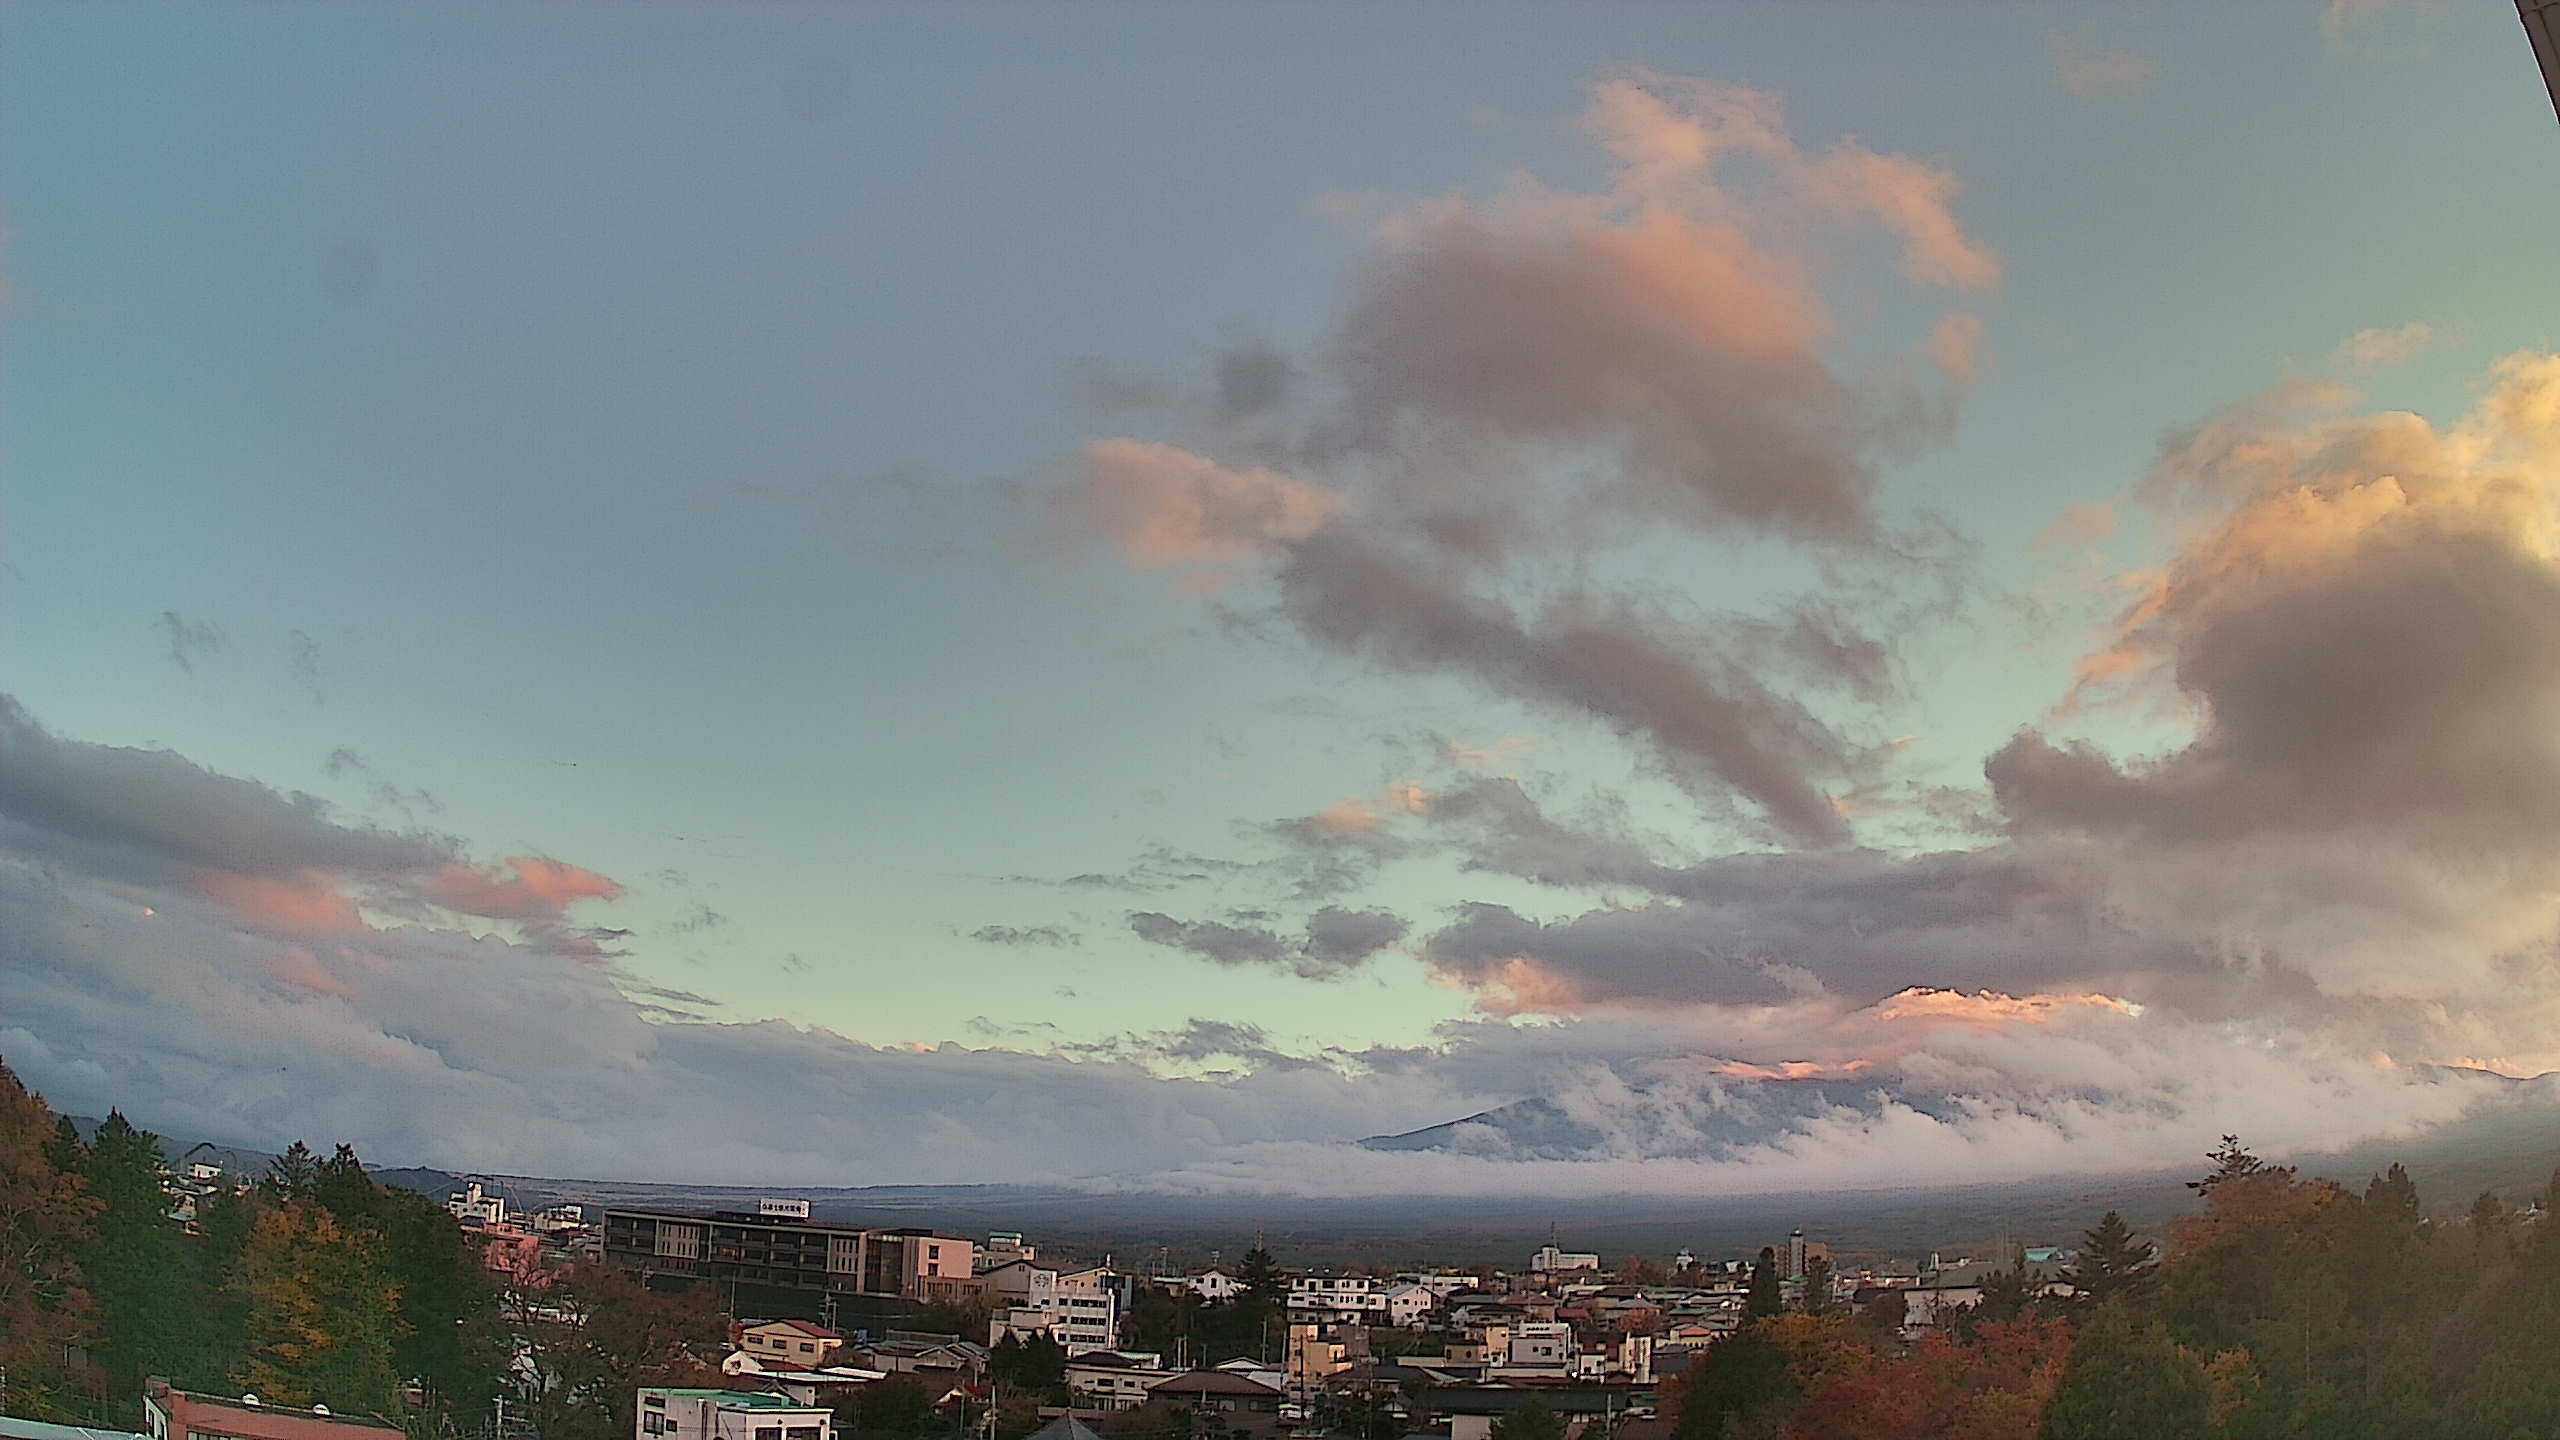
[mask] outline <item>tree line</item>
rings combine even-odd
[[[1678,1440],[2315,1440],[2513,1440],[2560,1435],[2560,1370],[2549,1358],[2560,1337],[2560,1226],[2517,1214],[2493,1195],[2480,1196],[2457,1224],[2429,1219],[2412,1178],[2396,1163],[2359,1190],[2265,1162],[2226,1136],[2207,1175],[2190,1183],[2201,1208],[2171,1224],[2164,1247],[2142,1239],[2113,1211],[2085,1234],[2075,1263],[2051,1282],[2016,1261],[1984,1279],[1981,1299],[1908,1345],[1897,1334],[1901,1313],[1888,1302],[1856,1316],[1820,1304],[1791,1311],[1769,1303],[1756,1284],[1746,1327],[1710,1348],[1667,1396]]]
[[[420,1435],[490,1434],[500,1398],[515,1398],[526,1424],[547,1440],[627,1440],[635,1385],[715,1378],[727,1324],[707,1296],[656,1296],[605,1265],[570,1266],[534,1295],[511,1300],[444,1207],[429,1197],[375,1182],[348,1145],[322,1158],[297,1141],[245,1192],[219,1186],[199,1200],[192,1229],[174,1221],[158,1139],[113,1112],[85,1139],[0,1063],[0,1414],[137,1431],[144,1378],[161,1375],[182,1389],[389,1419]]]

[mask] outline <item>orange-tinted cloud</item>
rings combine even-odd
[[[1984,331],[1982,321],[1972,314],[1958,313],[1943,317],[1932,330],[1927,348],[1930,361],[1957,386],[1970,386],[1978,376]]]
[[[312,871],[290,878],[245,875],[206,868],[194,873],[197,892],[229,909],[258,928],[278,931],[340,933],[361,930],[366,927],[358,908],[325,876]]]
[[[1378,831],[1384,825],[1381,816],[1363,799],[1354,797],[1341,800],[1316,813],[1312,818],[1316,827],[1339,834],[1364,834]]]
[[[490,918],[520,920],[557,918],[569,905],[586,900],[619,898],[623,888],[610,878],[573,864],[536,856],[518,856],[507,859],[505,873],[458,864],[442,867],[427,878],[422,891],[431,902],[453,911]]]
[[[1134,566],[1147,569],[1250,557],[1276,542],[1310,535],[1338,505],[1332,494],[1266,469],[1231,469],[1178,446],[1124,437],[1092,441],[1083,451],[1077,484],[1060,496],[1059,519],[1070,531],[1114,543]]]

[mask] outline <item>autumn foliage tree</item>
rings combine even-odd
[[[717,1360],[725,1349],[727,1326],[707,1287],[672,1295],[651,1291],[610,1265],[588,1261],[566,1271],[528,1312],[522,1358],[542,1440],[625,1440],[635,1433],[636,1388],[642,1385],[720,1384]]]
[[[95,1341],[94,1309],[78,1265],[80,1250],[91,1241],[97,1206],[80,1175],[61,1166],[60,1136],[54,1114],[0,1063],[0,1363],[8,1377],[10,1411],[31,1417],[92,1423],[94,1372],[80,1357],[81,1348]]]
[[[344,1227],[327,1209],[307,1201],[293,1201],[267,1208],[254,1222],[236,1280],[247,1301],[247,1330],[242,1382],[266,1401],[304,1407],[319,1403],[343,1412],[390,1414],[397,1404],[392,1352],[400,1330],[395,1314],[396,1291],[385,1272],[373,1236]]]

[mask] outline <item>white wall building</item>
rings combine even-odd
[[[1186,1283],[1191,1292],[1204,1301],[1218,1303],[1233,1300],[1242,1290],[1242,1284],[1231,1274],[1215,1267],[1187,1278]]]
[[[1149,1388],[1174,1374],[1166,1369],[1159,1354],[1094,1351],[1070,1360],[1065,1368],[1065,1383],[1073,1399],[1092,1408],[1110,1410],[1132,1409],[1145,1402]]]
[[[1579,1352],[1571,1324],[1551,1321],[1545,1322],[1528,1321],[1514,1324],[1510,1330],[1506,1354],[1497,1369],[1557,1373],[1565,1373],[1571,1369]]]
[[[1551,1243],[1537,1251],[1531,1259],[1530,1269],[1535,1272],[1552,1274],[1573,1271],[1598,1271],[1600,1267],[1599,1254],[1587,1252],[1564,1252]]]
[[[1291,1279],[1287,1305],[1292,1320],[1375,1325],[1417,1325],[1438,1306],[1439,1296],[1420,1284],[1407,1281],[1389,1281],[1360,1276],[1308,1275]]]
[[[1057,1276],[1055,1284],[1057,1318],[1052,1333],[1070,1356],[1117,1349],[1120,1317],[1118,1276],[1106,1268],[1096,1267]]]
[[[831,1411],[823,1408],[803,1407],[778,1394],[703,1389],[642,1387],[639,1391],[635,1440],[834,1440]]]
[[[464,1191],[450,1194],[445,1208],[459,1220],[465,1223],[486,1226],[502,1225],[507,1222],[508,1206],[503,1197],[486,1191],[479,1181],[468,1182]]]

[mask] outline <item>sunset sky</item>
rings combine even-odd
[[[2428,1065],[2560,1069],[2560,128],[2505,1],[2049,6],[1839,3],[1665,6],[8,7],[0,32],[0,1056],[59,1107],[247,1145],[350,1139],[377,1161],[530,1173],[814,1183],[1078,1178],[1170,1188],[1742,1190],[2177,1163],[2234,1128],[2278,1151],[2416,1131],[2470,1102]],[[1379,1157],[1340,1144],[1539,1095],[1604,1136],[1583,1155]],[[1781,1075],[1833,1078],[1853,1101],[1767,1129]]]

